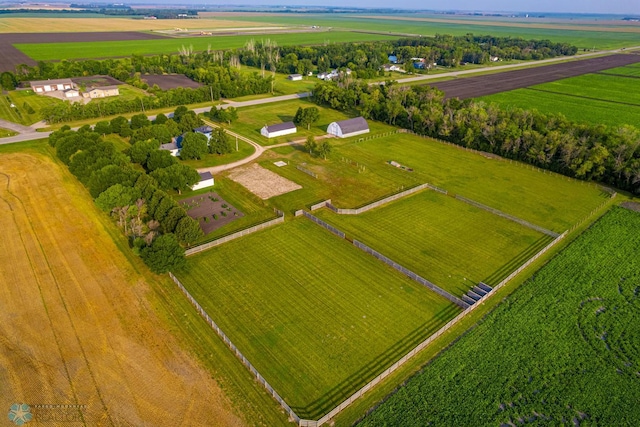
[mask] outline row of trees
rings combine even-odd
[[[631,126],[610,127],[603,125],[570,123],[562,114],[545,114],[536,110],[502,109],[495,105],[473,100],[444,99],[444,94],[439,90],[426,86],[400,86],[392,82],[379,86],[369,86],[363,83],[340,86],[332,82],[317,83],[314,92],[315,102],[343,110],[357,109],[362,116],[412,130],[420,134],[442,139],[471,148],[522,161],[569,176],[580,179],[600,181],[640,195],[640,130]]]
[[[178,130],[180,122],[192,114],[182,106],[174,114],[177,120],[158,117],[154,123],[140,118],[129,122],[119,116],[110,122],[101,122],[93,128],[85,126],[77,131],[72,131],[66,126],[50,135],[49,144],[55,148],[57,156],[86,187],[100,209],[111,214],[130,241],[133,248],[154,272],[161,273],[171,269],[180,268],[184,263],[184,245],[192,244],[204,235],[197,221],[189,217],[184,209],[165,191],[172,190],[179,192],[189,188],[200,179],[196,170],[180,163],[167,151],[158,149],[161,141],[153,137],[135,139],[132,137],[146,131],[148,135],[171,135],[169,129],[174,127]],[[132,145],[125,153],[118,151],[112,143],[104,140],[103,135],[110,133],[119,133],[128,128],[132,132],[131,139]]]

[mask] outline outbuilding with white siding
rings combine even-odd
[[[268,138],[272,138],[295,133],[297,132],[297,128],[293,122],[285,122],[277,124],[268,126],[266,124],[261,130],[261,135],[262,135]]]
[[[337,122],[333,122],[328,126],[327,131],[328,134],[334,135],[340,138],[345,138],[362,134],[370,132],[367,121],[362,117],[358,117],[351,119]]]
[[[200,189],[209,187],[214,185],[214,179],[211,173],[209,172],[201,172],[203,173],[199,173],[200,177],[200,181],[192,186],[192,190],[198,190]]]

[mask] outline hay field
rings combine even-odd
[[[156,313],[148,296],[150,287],[119,250],[94,215],[96,211],[80,185],[48,158],[36,153],[0,154],[0,230],[4,231],[0,245],[0,408],[8,408],[15,402],[30,404],[35,414],[52,416],[66,410],[34,408],[34,405],[63,404],[86,405],[78,410],[84,418],[84,425],[242,425],[243,421],[231,412],[231,405],[209,373],[196,364],[167,330],[167,324]]]
[[[17,18],[8,17],[0,19],[0,33],[29,33],[52,32],[89,32],[112,31],[141,31],[164,30],[174,30],[175,28],[212,30],[219,29],[242,29],[254,27],[269,27],[273,24],[242,21],[211,19],[167,19],[149,20],[125,18],[29,18],[23,17]]]

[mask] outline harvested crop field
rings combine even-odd
[[[175,89],[180,87],[185,88],[197,88],[202,86],[202,84],[194,81],[181,74],[168,74],[166,75],[145,75],[141,76],[142,80],[152,87],[156,85],[163,90]]]
[[[262,199],[267,199],[302,188],[303,187],[269,170],[264,168],[257,164],[253,164],[243,168],[236,168],[229,174],[229,178],[237,182]]]
[[[607,56],[537,67],[467,78],[435,83],[430,85],[443,91],[446,98],[456,98],[464,99],[478,97],[555,81],[561,79],[592,73],[636,63],[640,63],[640,55],[618,54]]]
[[[167,321],[158,316],[148,283],[122,254],[98,219],[99,214],[80,185],[56,164],[40,153],[0,154],[0,228],[3,232],[0,248],[0,350],[0,407],[6,409],[16,402],[29,404],[35,417],[83,416],[83,425],[184,425],[186,419],[190,425],[243,425],[230,409],[230,404],[211,375],[194,362],[167,328]],[[79,405],[72,408],[48,408],[41,405]]]
[[[81,42],[114,41],[137,40],[149,40],[167,38],[161,35],[129,31],[125,32],[85,32],[36,33],[16,33],[0,34],[0,72],[8,71],[15,72],[15,67],[20,64],[26,64],[32,66],[38,64],[34,60],[13,46],[14,43],[56,43]]]

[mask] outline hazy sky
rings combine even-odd
[[[378,0],[221,0],[217,1],[197,0],[177,0],[177,2],[184,3],[214,5],[318,5],[348,7],[370,7],[445,10],[494,11],[554,12],[591,13],[640,14],[640,0],[480,0],[446,0],[442,1],[424,0],[402,0],[398,1]],[[156,4],[161,2],[171,3],[171,0],[154,0]]]

